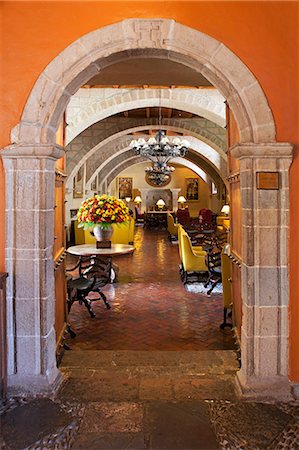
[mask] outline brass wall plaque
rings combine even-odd
[[[278,190],[279,188],[279,172],[257,172],[257,189],[274,190]]]

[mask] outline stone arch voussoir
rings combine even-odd
[[[241,142],[268,142],[275,141],[275,124],[266,98],[256,78],[239,58],[223,44],[208,35],[187,27],[169,19],[127,19],[121,22],[96,30],[81,37],[60,53],[45,69],[36,82],[26,103],[20,123],[12,132],[12,141],[18,143],[55,143],[55,131],[70,98],[78,89],[92,77],[97,74],[103,65],[112,64],[118,58],[129,57],[135,50],[147,55],[151,50],[159,57],[167,57],[199,70],[205,77],[215,85],[228,101],[237,121]]]

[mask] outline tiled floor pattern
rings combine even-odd
[[[230,333],[222,333],[219,329],[222,317],[221,295],[208,298],[201,295],[186,293],[179,279],[176,267],[178,262],[177,248],[167,241],[164,233],[158,233],[153,241],[152,235],[139,231],[137,235],[137,249],[133,258],[119,258],[120,273],[119,282],[108,289],[116,291],[113,299],[110,293],[112,309],[108,312],[101,303],[96,304],[97,319],[91,320],[83,306],[75,305],[70,318],[79,335],[70,342],[73,350],[65,352],[61,368],[64,378],[64,382],[56,398],[25,399],[10,399],[0,407],[0,450],[40,449],[111,450],[192,450],[262,450],[299,449],[299,405],[295,403],[264,403],[238,400],[234,387],[234,378],[238,367],[235,351],[226,349],[233,347]]]
[[[208,297],[202,294],[187,293],[180,279],[178,268],[179,261],[178,250],[178,245],[170,243],[165,231],[147,230],[137,227],[135,242],[135,254],[122,256],[114,259],[119,267],[118,283],[107,285],[103,289],[112,308],[107,311],[101,301],[92,302],[96,316],[92,320],[84,306],[75,303],[72,308],[69,320],[72,326],[77,333],[77,337],[69,343],[72,349],[101,350],[194,350],[213,349],[218,350],[233,349],[234,345],[231,332],[227,329],[222,331],[218,326],[222,323],[223,315],[223,307],[221,295],[217,294]]]

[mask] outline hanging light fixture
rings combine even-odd
[[[161,105],[159,108],[159,126],[160,128],[155,137],[150,137],[147,141],[143,138],[139,138],[138,140],[132,140],[129,147],[134,150],[137,155],[148,158],[152,163],[152,167],[146,167],[145,171],[152,182],[158,185],[162,184],[169,178],[171,173],[176,169],[172,166],[169,166],[168,163],[172,158],[185,157],[190,144],[187,140],[176,137],[172,140],[167,137],[162,129],[161,130],[162,124]]]

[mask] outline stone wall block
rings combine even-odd
[[[37,334],[36,336],[17,336],[16,344],[17,358],[17,372],[23,376],[29,375],[33,376],[32,383],[34,383],[34,375],[39,375],[41,372],[41,345],[40,338]]]
[[[256,225],[259,227],[269,226],[276,227],[280,226],[280,211],[277,209],[272,208],[274,209],[260,209],[256,210],[255,214],[256,220]]]
[[[42,350],[42,358],[41,373],[47,375],[50,383],[54,382],[58,371],[56,367],[56,356],[55,358],[56,350],[56,336],[54,327],[52,326],[49,332],[46,336],[42,338],[41,342]]]
[[[271,268],[265,267],[254,268],[255,274],[255,284],[257,292],[258,304],[256,305],[260,307],[267,306],[265,307],[274,306],[279,306],[280,291],[279,284],[279,269],[276,267]]]
[[[241,273],[241,296],[244,304],[248,306],[253,306],[255,301],[255,286],[254,267],[250,267],[244,264],[242,264]]]
[[[254,364],[254,342],[255,342],[253,337],[248,337],[242,326],[241,335],[241,347],[242,363],[242,367],[241,369],[247,377],[249,377],[254,374],[255,369]]]
[[[15,321],[16,325],[16,332],[19,337],[24,336],[35,336],[39,334],[40,322],[40,312],[39,299],[33,298],[26,299],[17,299],[18,305],[16,309],[16,317]]]
[[[44,298],[50,297],[55,298],[54,283],[54,263],[53,258],[49,258],[51,259],[46,259],[41,261],[40,266],[41,288],[41,297]]]
[[[279,302],[280,300],[280,305],[285,305],[287,306],[289,302],[289,276],[288,267],[280,267],[279,270],[280,290],[280,295]]]
[[[278,209],[279,205],[278,201],[279,197],[279,191],[273,190],[257,190],[255,195],[256,201],[256,208],[263,211],[263,210],[272,209]]]
[[[255,240],[255,230],[253,227],[247,226],[242,226],[242,259],[244,263],[248,266],[250,266],[254,265],[255,261],[254,256],[256,241]]]
[[[279,229],[279,247],[278,249],[280,264],[284,266],[287,266],[289,262],[289,228],[284,226]]]
[[[78,86],[82,86],[83,85],[93,77],[99,73],[99,68],[96,64],[92,63],[91,63],[75,77],[69,83],[66,88],[67,92],[72,96],[73,95],[77,92],[78,88]]]
[[[280,321],[280,307],[276,306],[266,307],[256,306],[258,307],[254,307],[255,318],[255,322],[257,327],[256,335],[263,337],[269,337],[278,336],[280,329],[279,323]]]
[[[270,122],[264,125],[259,125],[255,127],[255,142],[268,142],[275,141],[276,130],[275,125],[272,120]]]
[[[276,158],[274,158],[258,157],[254,159],[254,170],[257,172],[261,171],[262,172],[277,172],[278,170],[278,162]]]
[[[15,270],[12,274],[15,278],[14,294],[16,299],[38,298],[40,294],[40,282],[38,274],[38,260],[34,259],[36,253],[32,252],[32,259],[27,260],[23,260],[19,259],[15,261]]]
[[[288,336],[283,336],[285,337],[280,337],[279,342],[279,351],[280,349],[279,358],[279,365],[278,370],[280,375],[287,376],[288,376],[289,366],[289,340]]]
[[[247,209],[253,209],[253,190],[249,187],[245,188],[241,188],[241,202],[242,208]]]
[[[40,125],[38,124],[33,124],[26,122],[20,122],[19,127],[19,138],[14,142],[30,143],[30,144],[34,143],[38,143],[37,144],[41,142],[41,136],[42,130]]]
[[[279,197],[280,203],[280,208],[282,209],[289,210],[290,206],[289,193],[289,189],[287,188],[284,188],[280,189],[280,199]]]
[[[34,88],[34,94],[30,95],[26,103],[24,110],[24,114],[26,114],[26,118],[27,122],[35,123],[39,122],[46,113],[47,108],[43,107],[48,103],[49,99],[53,95],[57,88],[57,83],[41,74],[41,75],[36,82]],[[40,107],[36,108],[36,103],[39,102],[39,106]]]
[[[255,329],[256,323],[255,325],[255,320],[254,307],[252,306],[248,306],[247,304],[243,303],[242,308],[242,327],[244,332],[248,338],[250,338],[254,337]]]
[[[254,185],[254,177],[251,171],[252,170],[244,170],[240,172],[240,187],[241,189],[245,189],[248,188],[253,189]]]
[[[256,375],[262,378],[273,377],[280,375],[279,370],[279,364],[278,343],[278,337],[258,337],[258,336],[254,338],[254,354],[255,352],[254,358],[256,362],[256,366],[255,369]]]
[[[256,229],[256,244],[255,251],[256,253],[255,257],[257,265],[264,266],[277,266],[280,264],[278,252],[278,228],[265,227],[265,228],[260,227]]]
[[[16,211],[14,219],[15,233],[15,244],[17,248],[31,249],[35,248],[39,239],[39,215],[37,211],[27,210]]]

